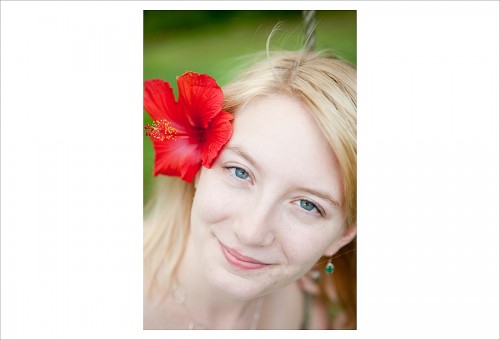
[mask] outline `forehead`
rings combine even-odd
[[[325,190],[329,189],[340,196],[340,173],[337,159],[334,152],[308,109],[296,100],[285,96],[277,95],[257,99],[251,102],[235,114],[233,135],[229,144],[242,149],[249,154],[266,170],[278,177],[303,184],[318,185]]]

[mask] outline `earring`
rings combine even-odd
[[[332,261],[331,257],[325,267],[325,272],[328,274],[332,274],[334,272],[335,268],[335,267],[332,262]]]

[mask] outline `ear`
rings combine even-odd
[[[332,256],[336,253],[343,247],[352,241],[357,234],[357,222],[352,225],[347,227],[344,231],[341,237],[341,238],[336,241],[325,251],[324,255],[328,257]]]

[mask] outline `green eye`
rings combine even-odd
[[[247,179],[249,176],[248,172],[247,172],[243,169],[242,168],[234,167],[234,173],[236,176],[237,177],[243,179]]]
[[[313,209],[317,209],[317,208],[314,204],[309,201],[305,200],[301,199],[303,200],[300,200],[300,206],[304,209],[308,211],[312,211]]]

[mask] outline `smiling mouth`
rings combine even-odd
[[[269,265],[269,264],[264,263],[250,257],[245,256],[233,249],[227,247],[223,244],[219,242],[223,254],[227,261],[234,267],[241,270],[253,270],[262,268]]]

